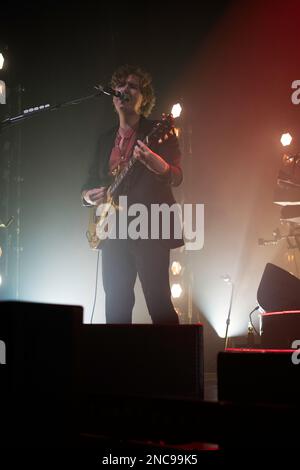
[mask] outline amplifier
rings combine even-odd
[[[300,372],[300,366],[292,361],[294,350],[248,349],[229,349],[218,354],[218,400],[223,401],[246,403],[279,404],[299,404]]]
[[[292,348],[292,343],[296,340],[300,340],[300,311],[298,310],[291,311],[269,312],[261,314],[262,344],[262,348],[284,348],[282,349]]]
[[[0,359],[0,379],[2,387],[2,393],[6,389],[8,393],[39,394],[44,393],[59,397],[63,393],[68,393],[73,386],[76,374],[74,358],[75,354],[74,350],[77,346],[79,333],[82,322],[83,310],[81,306],[75,306],[12,301],[0,302],[0,336],[2,355],[5,359],[4,363]]]
[[[203,328],[201,324],[195,325],[83,325],[81,333],[78,364],[80,378],[79,382],[80,390],[83,394],[130,395],[136,395],[148,397],[185,397],[202,399],[204,395],[203,350]]]

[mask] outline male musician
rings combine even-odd
[[[174,132],[148,146],[142,141],[153,129],[155,122],[147,119],[155,103],[155,98],[150,75],[139,67],[126,65],[118,68],[112,75],[111,87],[121,93],[120,97],[113,96],[113,103],[119,119],[119,124],[108,132],[101,136],[98,150],[90,170],[88,179],[82,189],[84,206],[98,205],[105,202],[107,189],[113,180],[112,175],[125,166],[134,155],[137,160],[132,171],[128,173],[121,185],[117,195],[127,195],[127,206],[138,203],[144,204],[149,210],[152,204],[166,204],[170,206],[175,203],[171,188],[180,184],[182,180],[182,171],[180,167],[180,152],[178,142]],[[113,239],[108,237],[102,244],[102,274],[106,300],[105,307],[107,323],[132,323],[132,310],[135,302],[134,289],[137,275],[139,276],[149,313],[154,324],[179,324],[178,317],[172,304],[169,281],[169,267],[170,249],[183,245],[183,240],[174,238],[171,233],[170,239],[151,239],[151,233],[148,239],[140,238]]]

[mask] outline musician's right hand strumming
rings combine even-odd
[[[103,203],[106,202],[107,196],[107,188],[105,187],[101,187],[99,188],[95,188],[88,190],[83,193],[83,197],[85,201],[89,204],[94,205],[98,205]]]

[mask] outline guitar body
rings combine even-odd
[[[88,228],[86,232],[86,234],[90,248],[94,250],[98,250],[101,242],[97,235],[96,229],[97,229],[98,218],[96,214],[97,208],[97,206],[93,206],[89,208],[89,217]]]
[[[108,217],[111,211],[116,211],[115,206],[111,198],[111,200],[99,206],[92,206],[90,209],[88,228],[86,235],[91,249],[96,250],[100,250],[104,241],[109,235],[114,226],[108,226]]]

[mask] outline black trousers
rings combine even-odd
[[[170,250],[165,244],[155,240],[130,240],[108,239],[103,242],[102,253],[102,273],[105,296],[106,323],[132,323],[132,312],[135,301],[134,286],[138,275],[141,283],[149,313],[154,324],[178,324],[179,320],[172,303],[169,281],[169,272]]]

